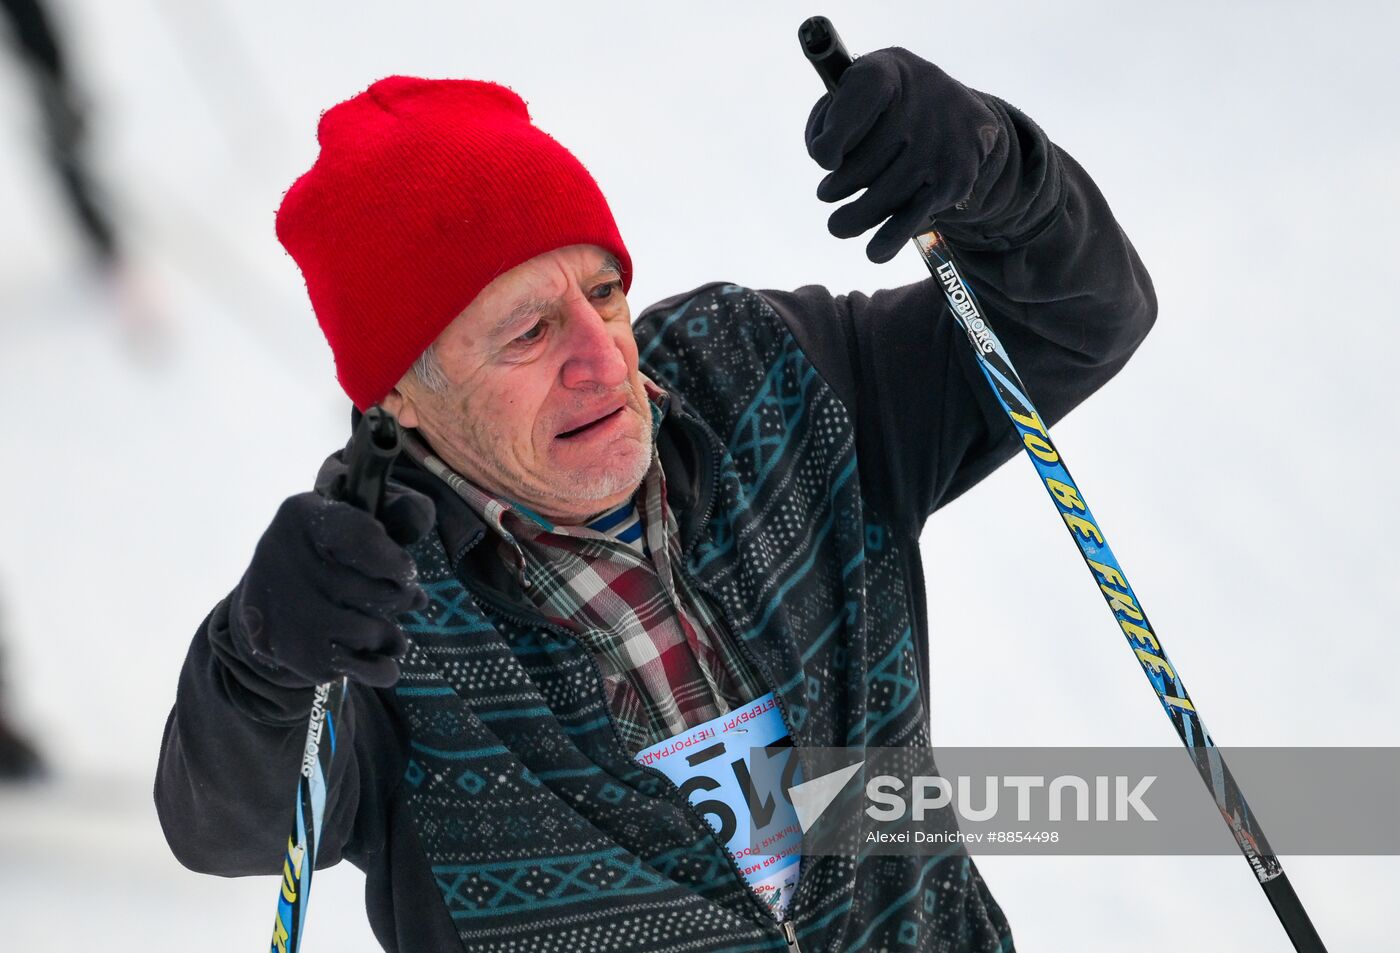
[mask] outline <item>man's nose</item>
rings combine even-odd
[[[568,353],[561,371],[563,384],[567,387],[599,385],[609,388],[620,387],[628,379],[628,367],[610,325],[598,313],[586,297],[580,296],[566,301],[564,320]]]

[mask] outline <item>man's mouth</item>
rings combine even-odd
[[[562,432],[557,435],[560,439],[567,439],[586,434],[599,427],[604,426],[620,415],[625,408],[625,404],[595,419],[575,428]]]

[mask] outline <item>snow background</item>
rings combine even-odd
[[[920,279],[923,266],[909,249],[886,267],[865,262],[862,242],[831,239],[800,133],[820,85],[796,49],[795,28],[808,12],[826,12],[855,52],[899,43],[1026,110],[1093,174],[1153,274],[1161,304],[1159,325],[1125,371],[1054,433],[1216,739],[1226,745],[1400,745],[1393,708],[1396,505],[1388,372],[1395,346],[1400,204],[1395,5],[1278,3],[825,3],[822,10],[719,2],[688,18],[678,5],[394,4],[65,0],[58,8],[91,100],[98,165],[123,208],[144,285],[171,332],[162,360],[134,354],[103,288],[77,274],[80,252],[33,146],[33,108],[12,57],[0,62],[0,398],[7,407],[0,496],[0,583],[14,713],[44,743],[57,775],[47,786],[0,792],[0,922],[7,950],[252,950],[268,942],[276,880],[225,880],[186,873],[166,851],[148,795],[161,732],[190,633],[237,578],[279,500],[308,486],[324,454],[344,440],[347,411],[294,267],[272,235],[273,212],[285,187],[314,160],[318,112],[390,72],[497,79],[522,93],[539,123],[579,155],[607,192],[635,260],[634,309],[713,278],[782,289],[810,282],[869,291]],[[1013,462],[930,522],[923,540],[933,632],[933,736],[939,745],[1173,745],[1177,742],[1026,463]],[[1287,949],[1287,941],[1241,858],[985,858],[977,861],[1025,950]],[[1380,948],[1400,875],[1397,858],[1295,857],[1285,867],[1331,949]],[[307,950],[372,950],[357,871],[345,866],[317,876]]]

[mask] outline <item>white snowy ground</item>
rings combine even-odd
[[[754,4],[659,5],[395,4],[66,0],[61,6],[94,102],[102,167],[131,217],[133,244],[173,332],[164,362],[133,360],[100,293],[71,277],[75,251],[29,142],[31,113],[12,62],[0,63],[0,381],[5,420],[0,485],[0,581],[18,713],[43,741],[58,775],[50,786],[0,793],[0,948],[51,951],[250,951],[267,942],[274,881],[227,881],[186,873],[166,853],[147,792],[183,649],[205,610],[233,584],[279,499],[307,486],[324,454],[343,439],[347,411],[293,267],[274,240],[271,217],[284,187],[314,159],[317,112],[390,72],[499,79],[525,95],[540,123],[578,153],[607,190],[636,261],[635,307],[714,278],[764,286],[875,290],[922,277],[913,253],[879,269],[863,261],[862,243],[831,240],[800,132],[819,85],[794,46],[802,15],[828,13],[856,52],[899,43],[1025,108],[1093,173],[1152,271],[1162,306],[1158,327],[1124,373],[1055,433],[1218,741],[1235,745],[1400,745],[1394,706],[1397,506],[1391,374],[1397,331],[1400,118],[1395,110],[1397,9],[1389,4],[845,3],[753,13]],[[1175,738],[1025,464],[1017,460],[930,522],[924,541],[931,610],[934,739],[940,744],[1173,745]],[[1285,950],[1287,942],[1242,860],[1234,857],[984,858],[979,862],[1025,950]],[[1332,950],[1396,949],[1390,917],[1400,874],[1397,858],[1290,857],[1286,868]],[[372,950],[355,870],[318,876],[308,950]]]

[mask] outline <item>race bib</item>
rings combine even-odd
[[[753,891],[764,901],[777,919],[783,920],[797,881],[801,830],[787,790],[800,781],[790,739],[771,692],[755,700],[647,748],[635,755],[638,763],[659,769],[674,783],[717,832]]]

